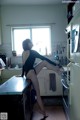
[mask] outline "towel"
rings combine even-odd
[[[51,73],[49,74],[50,82],[50,90],[55,91],[56,91],[56,77],[55,73]]]

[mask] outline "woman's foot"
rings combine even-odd
[[[39,120],[47,120],[45,119],[49,116],[45,116],[41,119]]]

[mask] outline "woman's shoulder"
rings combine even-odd
[[[40,57],[40,54],[35,50],[31,50],[31,55],[35,56],[36,57]]]
[[[31,50],[32,53],[37,53],[37,51],[35,50]]]

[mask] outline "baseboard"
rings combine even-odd
[[[42,96],[42,98],[44,105],[63,105],[63,103],[62,96]]]

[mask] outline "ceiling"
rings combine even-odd
[[[58,4],[62,3],[62,0],[0,0],[0,4],[3,5],[43,5],[54,4]]]

